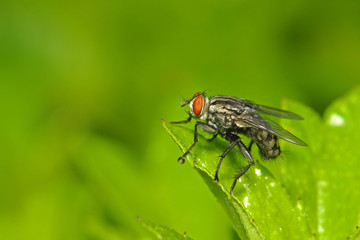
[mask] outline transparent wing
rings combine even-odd
[[[290,119],[303,120],[303,117],[300,116],[292,112],[275,108],[267,106],[257,104],[247,100],[244,100],[245,104],[249,107],[253,108],[254,109],[260,113],[262,113],[282,118]]]
[[[263,119],[260,115],[256,114],[252,114],[254,115],[239,115],[236,120],[239,121],[243,122],[253,127],[264,130],[273,134],[289,142],[302,146],[307,146],[307,144],[300,139],[295,136],[291,133],[280,126],[280,125],[273,121],[267,119],[267,120]]]

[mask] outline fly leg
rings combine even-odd
[[[248,152],[251,152],[252,144],[253,146],[254,141],[252,138],[251,141],[248,147],[246,148],[250,151]]]
[[[199,126],[204,130],[206,131],[215,133],[216,131],[216,129],[214,127],[202,122],[197,121],[195,124],[194,137],[194,141],[192,145],[189,148],[181,157],[179,157],[177,161],[181,161],[181,165],[182,164],[185,162],[185,158],[190,151],[195,145],[198,141],[197,132],[197,127]],[[189,118],[191,118],[190,116]]]
[[[214,178],[214,182],[218,182],[219,181],[218,177],[218,173],[223,159],[232,148],[236,145],[239,140],[240,142],[240,138],[239,138],[231,144],[220,157],[220,160],[217,167]]]
[[[210,139],[206,139],[210,142],[213,141],[215,138],[216,140],[216,136],[217,137],[219,133],[217,131]]]
[[[242,175],[246,173],[249,168],[254,164],[254,161],[250,152],[242,142],[241,140],[239,141],[237,141],[238,146],[247,160],[249,161],[249,164],[245,167],[238,173],[236,175],[233,184],[232,184],[230,193],[233,194],[233,190],[238,180]],[[249,147],[251,147],[250,145]]]
[[[172,124],[179,124],[186,123],[190,122],[192,117],[191,116],[190,114],[189,116],[186,120],[175,122],[169,122]]]

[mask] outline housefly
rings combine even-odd
[[[281,118],[302,120],[302,117],[294,113],[287,111],[257,104],[247,100],[230,96],[215,96],[210,98],[203,93],[197,92],[191,99],[181,102],[182,106],[190,105],[189,117],[185,121],[171,122],[173,124],[189,123],[193,117],[202,120],[195,123],[194,136],[194,141],[184,154],[177,159],[183,164],[186,156],[198,141],[198,136],[197,131],[200,126],[204,131],[214,134],[210,140],[214,139],[219,135],[228,141],[229,146],[221,156],[215,172],[214,181],[219,182],[218,174],[222,161],[229,151],[237,145],[242,153],[249,162],[249,164],[237,173],[233,182],[230,193],[232,193],[237,181],[254,163],[251,153],[251,147],[254,143],[258,146],[262,158],[267,159],[273,159],[280,155],[281,151],[278,139],[280,138],[292,143],[302,146],[308,146],[304,142],[271,120],[266,119],[261,115],[269,115]],[[239,134],[249,137],[251,141],[248,147],[246,147],[239,136]]]

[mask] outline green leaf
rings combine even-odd
[[[245,175],[240,178],[233,195],[229,193],[234,174],[248,164],[239,150],[232,150],[225,158],[220,170],[220,183],[212,182],[219,157],[229,145],[221,137],[212,142],[205,141],[212,136],[200,131],[199,141],[186,159],[200,175],[229,216],[236,231],[241,239],[307,239],[311,238],[322,239],[360,239],[359,227],[360,223],[360,150],[359,146],[360,138],[360,87],[345,96],[335,102],[326,110],[324,120],[313,110],[299,103],[288,100],[283,100],[283,108],[295,112],[304,117],[305,121],[281,120],[281,125],[307,143],[310,147],[302,147],[280,140],[282,152],[280,158],[271,161],[261,160],[256,147],[251,150],[256,163]],[[172,125],[163,121],[163,125],[171,136],[184,152],[193,142],[194,123],[181,125]],[[243,138],[247,145],[248,140]]]
[[[280,140],[282,152],[276,165],[270,161],[265,161],[264,164],[286,190],[290,198],[291,204],[296,206],[304,211],[305,216],[309,222],[310,230],[315,236],[317,229],[317,200],[316,171],[318,168],[318,160],[317,153],[320,152],[322,140],[322,134],[318,134],[322,124],[320,116],[313,110],[299,103],[289,100],[283,100],[282,105],[283,109],[295,112],[306,119],[302,121],[298,121],[282,119],[281,124],[284,128],[291,132],[308,144],[308,147],[300,147],[285,141]]]
[[[353,235],[354,240],[359,238],[359,230],[356,226],[360,226],[360,136],[360,88],[357,88],[346,96],[336,101],[329,107],[325,113],[323,130],[324,140],[323,147],[319,153],[320,160],[318,167],[319,176],[317,184],[318,188],[318,228],[320,239],[345,239]]]
[[[139,218],[138,219],[142,226],[148,230],[155,235],[157,239],[167,239],[182,240],[187,239],[191,240],[192,239],[185,234],[187,233],[181,234],[180,234],[170,228],[155,224],[148,221],[145,221]]]

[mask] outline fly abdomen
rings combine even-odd
[[[248,136],[252,138],[252,140],[256,143],[259,148],[262,158],[267,159],[273,159],[280,155],[281,152],[280,147],[277,136],[266,131],[253,128],[250,128],[247,133]]]

